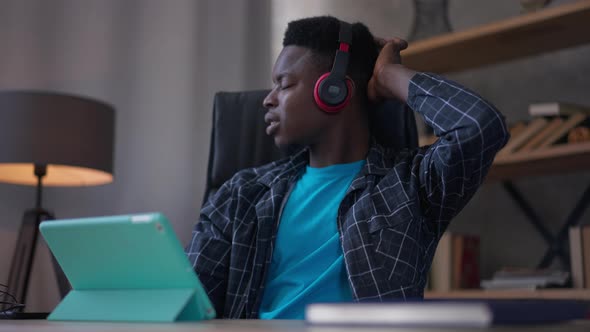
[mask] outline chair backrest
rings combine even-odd
[[[263,118],[266,110],[263,106],[263,99],[268,94],[269,90],[259,90],[240,92],[219,92],[215,95],[213,110],[213,120],[206,188],[203,202],[225,182],[238,171],[245,168],[259,166],[285,157],[287,153],[278,149],[274,144],[273,138],[265,134],[266,125]],[[405,104],[392,100],[381,103],[371,111],[371,131],[379,143],[387,147],[400,149],[418,147],[418,136],[413,112]]]

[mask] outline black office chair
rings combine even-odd
[[[234,174],[241,169],[262,165],[284,157],[289,153],[280,150],[275,146],[272,138],[265,133],[266,125],[263,118],[266,110],[263,106],[263,99],[268,94],[268,90],[240,92],[219,92],[214,96],[213,119],[206,187],[203,203],[226,181]],[[398,149],[418,147],[418,136],[413,112],[405,105],[400,102],[392,100],[381,103],[372,110],[370,116],[371,130],[377,141],[384,146]]]

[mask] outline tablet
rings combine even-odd
[[[72,286],[72,290],[49,317],[49,319],[70,320],[172,321],[177,320],[196,320],[214,318],[215,311],[169,222],[160,212],[142,214],[45,221],[40,224],[40,230],[48,245]]]

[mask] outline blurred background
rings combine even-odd
[[[81,217],[152,211],[161,211],[168,216],[183,244],[189,240],[192,227],[197,220],[204,189],[209,146],[213,94],[218,91],[234,91],[269,88],[272,65],[281,48],[282,35],[289,21],[301,17],[329,14],[348,21],[364,22],[375,35],[409,37],[413,22],[414,8],[410,0],[128,0],[0,0],[0,89],[38,89],[84,95],[110,103],[116,108],[115,180],[112,184],[85,188],[46,188],[43,206],[55,212],[57,218]],[[590,46],[580,46],[511,62],[445,75],[480,93],[506,115],[509,123],[526,119],[530,102],[561,100],[588,105],[590,84]],[[501,266],[535,267],[544,252],[546,245],[498,183],[485,184],[451,226],[451,230],[481,234],[481,275],[485,279]],[[529,198],[551,230],[556,231],[590,179],[589,172],[528,178],[515,182]],[[0,284],[6,280],[23,211],[34,205],[34,187],[0,184]],[[447,11],[453,32],[522,14],[520,2],[513,0],[450,0]],[[49,311],[59,302],[48,250],[42,242],[37,251],[27,303],[29,311]],[[553,1],[555,5],[572,1]],[[590,218],[588,210],[581,220]]]

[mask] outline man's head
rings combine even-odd
[[[312,57],[319,69],[325,73],[331,70],[336,52],[339,46],[340,19],[328,16],[307,18],[295,21],[289,22],[283,41],[283,47],[294,45],[309,48],[312,52]],[[374,37],[365,25],[361,23],[354,23],[352,26],[352,45],[350,49],[350,58],[347,73],[354,82],[356,87],[355,95],[365,97],[368,82],[371,77],[373,69],[378,53],[377,46],[375,42]]]
[[[302,19],[290,22],[285,33],[283,43],[284,47],[275,64],[272,75],[275,86],[263,103],[269,110],[265,118],[269,125],[267,132],[275,137],[275,143],[280,146],[293,144],[310,145],[316,144],[336,123],[350,117],[344,114],[331,115],[323,112],[314,101],[313,93],[315,84],[318,78],[331,70],[335,55],[339,45],[340,20],[325,16]],[[352,27],[352,42],[347,74],[354,82],[355,87],[352,93],[351,105],[344,109],[341,113],[358,111],[367,105],[367,87],[378,53],[377,46],[373,37],[365,25],[356,22]]]

